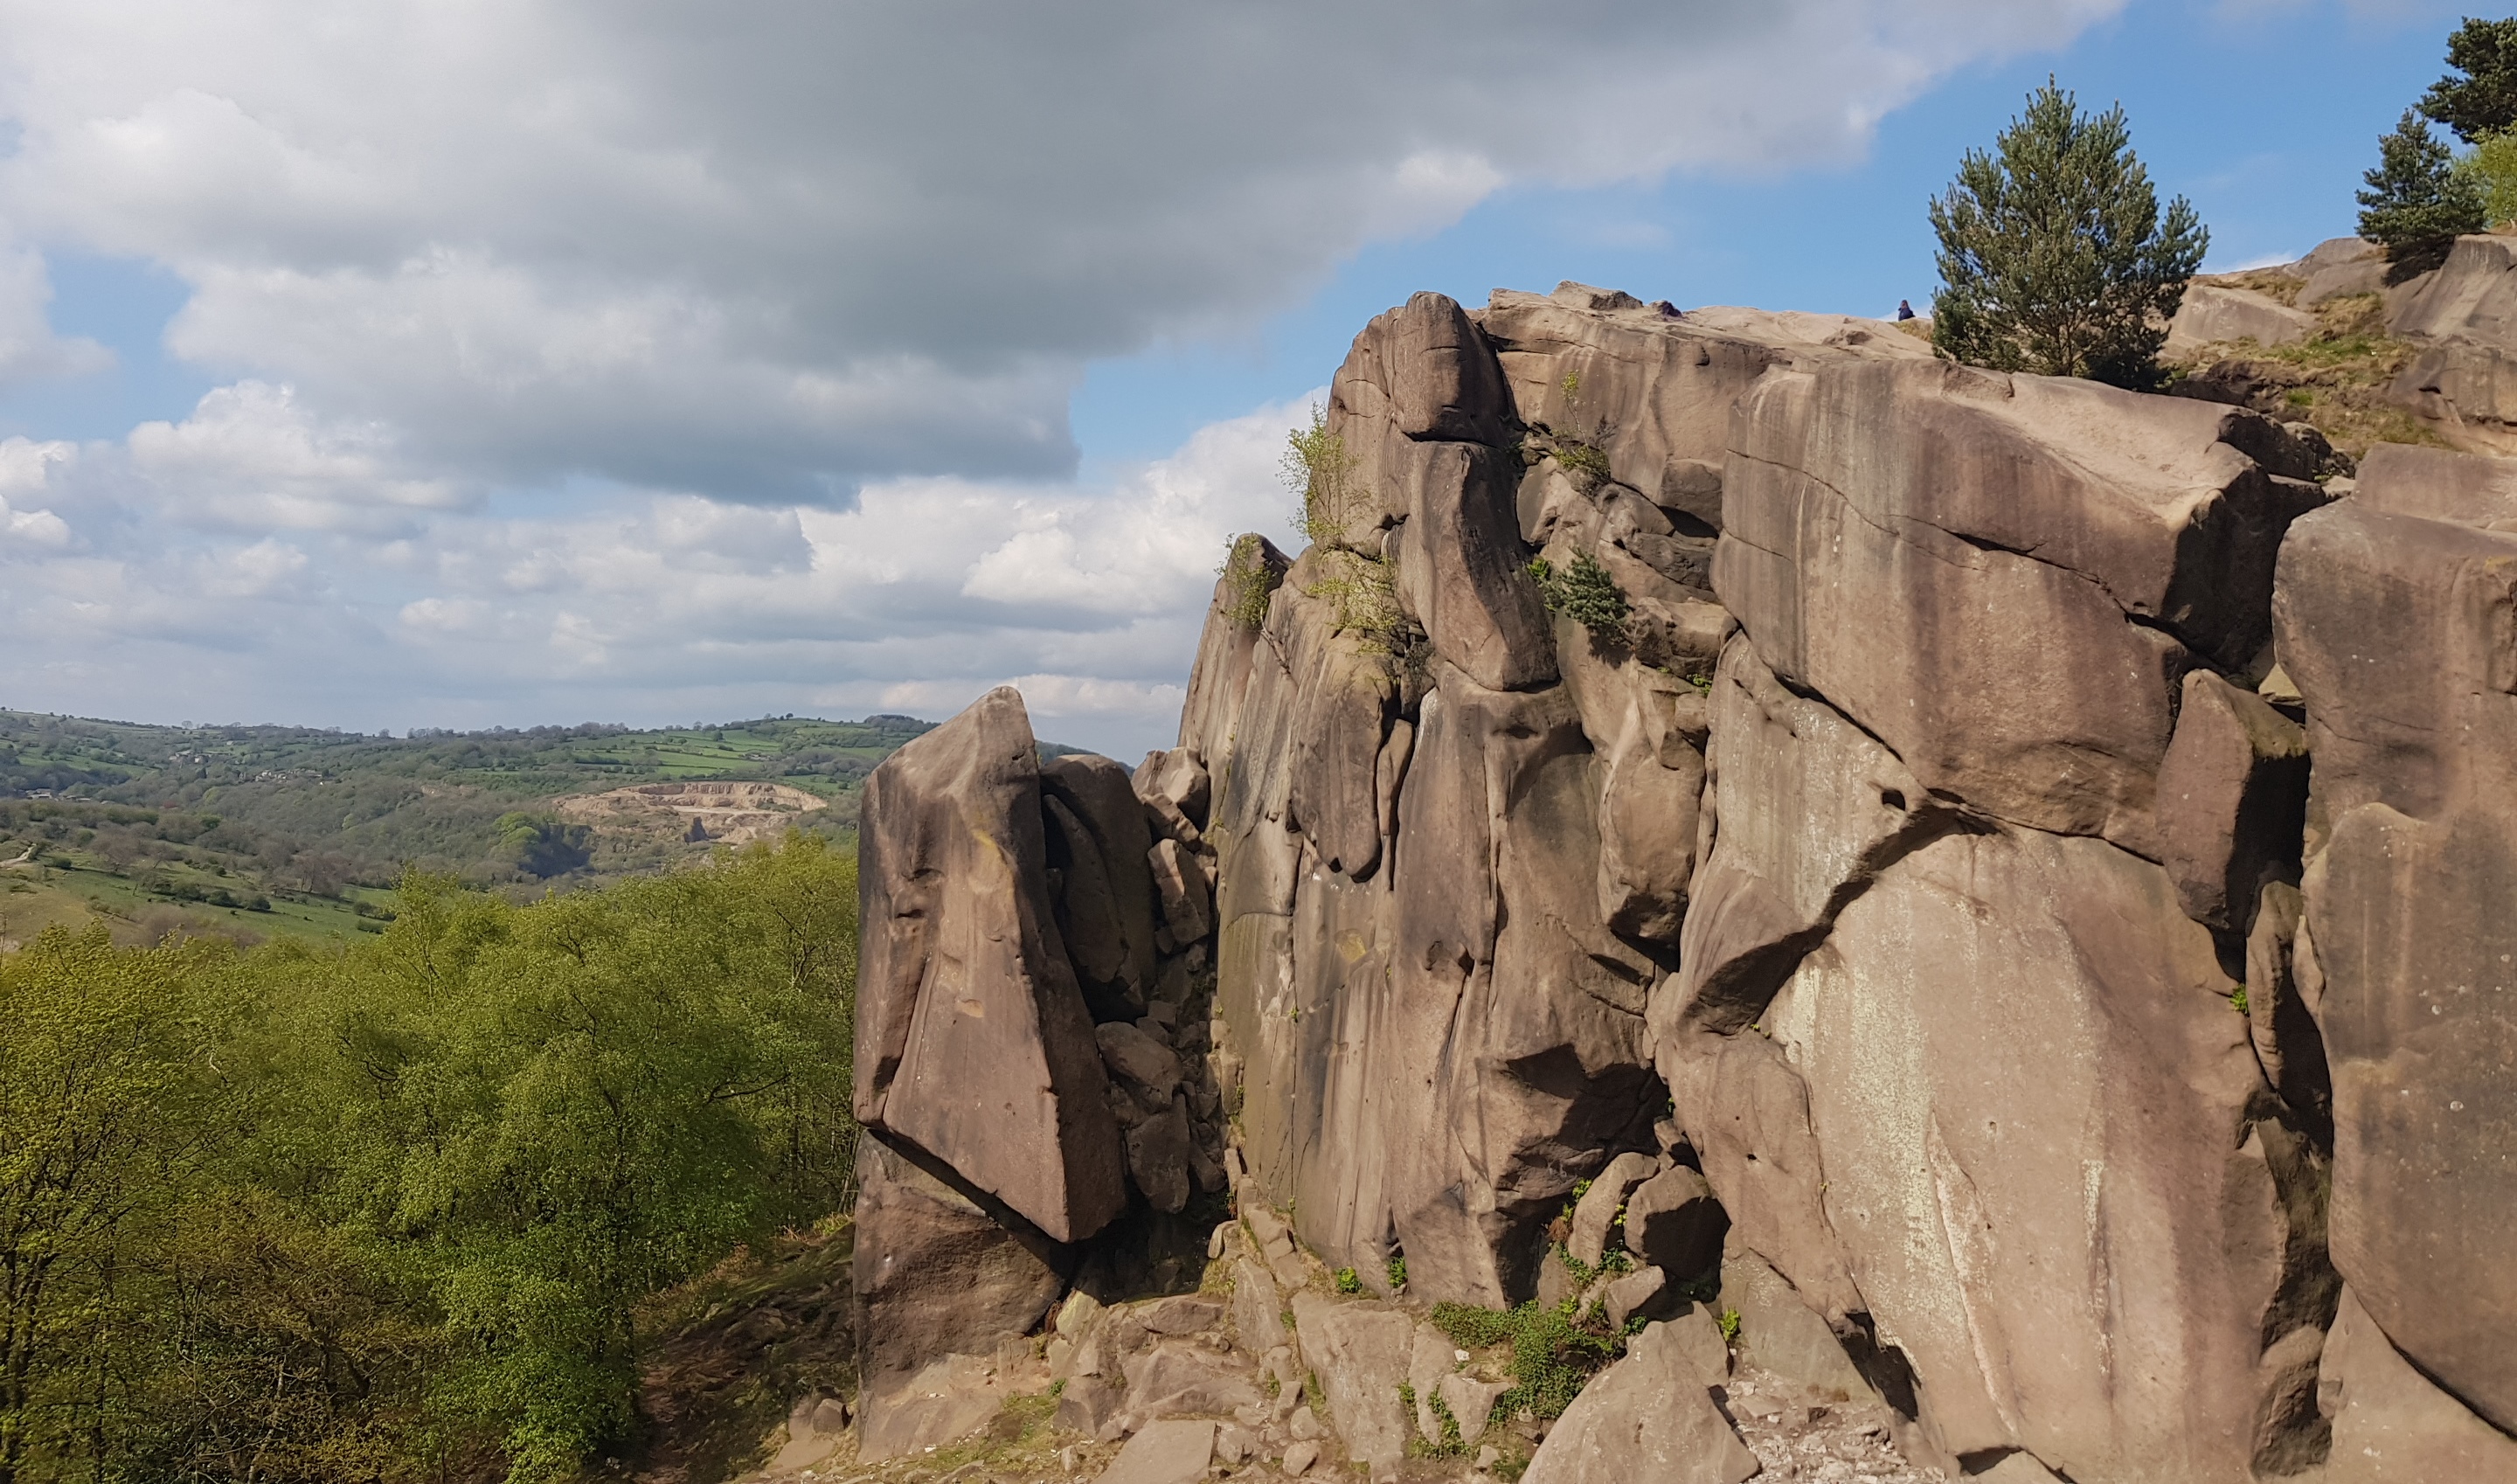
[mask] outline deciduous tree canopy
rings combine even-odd
[[[631,1426],[641,1300],[706,1269],[737,1246],[835,1210],[850,1186],[854,1131],[847,1106],[856,943],[854,860],[802,837],[721,855],[709,866],[519,907],[416,873],[402,884],[397,921],[380,937],[326,950],[283,940],[247,954],[215,941],[117,950],[104,932],[54,931],[0,960],[0,1484],[71,1479],[379,1480],[457,1476],[559,1477]]]

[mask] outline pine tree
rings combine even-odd
[[[2074,97],[2049,80],[1988,151],[1971,150],[1962,159],[1955,183],[1929,206],[1944,287],[1935,296],[1934,347],[1952,359],[1999,369],[2086,377],[2138,389],[2157,384],[2156,358],[2185,288],[2206,251],[2208,234],[2185,197],[2172,199],[2163,215],[2145,169],[2132,151],[2121,106],[2093,117],[2077,110]]]
[[[2384,246],[2399,277],[2441,263],[2458,235],[2484,230],[2487,212],[2483,191],[2469,175],[2456,171],[2449,145],[2435,137],[2415,111],[2407,109],[2395,131],[2380,139],[2381,162],[2363,176],[2368,188],[2358,192],[2360,235]]]
[[[2517,124],[2517,19],[2494,21],[2467,19],[2449,40],[2447,61],[2465,76],[2448,75],[2430,87],[2420,105],[2420,111],[2453,131],[2460,139],[2473,144]]]

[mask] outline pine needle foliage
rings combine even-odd
[[[1589,553],[1577,553],[1561,572],[1544,558],[1533,559],[1527,570],[1549,611],[1576,619],[1598,640],[1620,644],[1628,638],[1629,601],[1606,569]]]
[[[1945,285],[1935,297],[1933,339],[1936,350],[1954,360],[2001,370],[2084,377],[2137,389],[2154,387],[2163,377],[2155,360],[2188,282],[2202,261],[2209,235],[2186,198],[2176,196],[2162,213],[2154,188],[2132,148],[2121,106],[2094,116],[2079,111],[2073,95],[2049,80],[1996,140],[1994,151],[1971,150],[1962,159],[1955,183],[1928,208],[1940,244],[1938,267]]]
[[[2517,125],[2517,19],[2491,21],[2468,18],[2449,39],[2447,57],[2450,66],[2466,75],[2445,75],[2426,92],[2419,106],[2421,112],[2453,131],[2460,139],[2472,144]]]
[[[2415,111],[2407,109],[2395,130],[2380,139],[2380,162],[2363,175],[2367,188],[2359,192],[2359,234],[2384,247],[2399,278],[2442,263],[2458,235],[2484,230],[2488,206],[2482,186],[2470,172],[2457,170],[2449,145],[2435,137]]]

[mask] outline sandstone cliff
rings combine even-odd
[[[869,1455],[919,1447],[984,1421],[1004,1390],[1063,1376],[1059,1420],[1108,1441],[1181,1416],[1234,1419],[1202,1445],[1296,1473],[1329,1445],[1378,1471],[1494,1421],[1522,1427],[1537,1475],[1731,1480],[1817,1449],[1817,1416],[1873,1417],[1911,1465],[1965,1476],[2139,1484],[2516,1478],[2517,1019],[2508,906],[2517,893],[2517,477],[2491,460],[2381,445],[2351,483],[2322,436],[2242,407],[1952,366],[1893,326],[1839,318],[1657,306],[1572,284],[1470,310],[1426,293],[1367,325],[1334,383],[1306,551],[1244,537],[1216,587],[1177,744],[1133,772],[1080,757],[1043,765],[1010,691],[901,749],[868,786],[858,1116],[892,1152],[870,1161],[858,1257]],[[1536,1298],[1628,1347],[1550,1430],[1423,1318],[1429,1301],[1504,1309]],[[1231,1287],[1205,1311],[1098,1305],[1199,1284]],[[1309,1388],[1336,1431],[1315,1446],[1283,1397]],[[1065,1292],[1045,1352],[1020,1344]]]

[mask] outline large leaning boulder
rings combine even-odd
[[[855,1108],[860,1124],[880,1137],[917,1150],[1058,1242],[1076,1241],[1102,1229],[1127,1204],[1124,1158],[1090,1017],[1058,932],[1046,889],[1046,848],[1037,749],[1019,694],[1003,687],[894,753],[868,779],[861,816],[862,959],[859,984]]]

